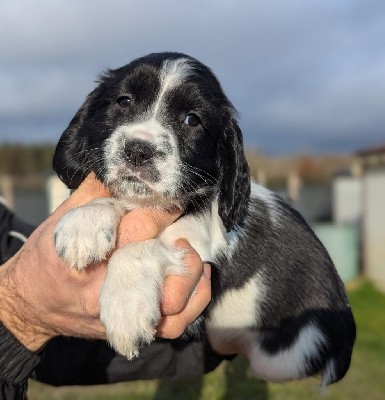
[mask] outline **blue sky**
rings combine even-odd
[[[348,152],[385,142],[385,2],[374,0],[289,0],[197,0],[193,1],[173,0],[111,0],[107,1],[66,0],[0,0],[0,142],[56,142],[87,94],[93,87],[97,75],[106,68],[124,65],[133,59],[151,52],[169,50],[184,52],[197,58],[212,68],[221,81],[225,91],[240,113],[240,123],[247,146],[258,148],[269,154],[289,154],[301,152]]]

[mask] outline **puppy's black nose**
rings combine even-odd
[[[155,155],[156,151],[155,146],[145,141],[141,140],[131,140],[126,143],[124,147],[124,151],[127,159],[129,163],[136,167],[141,166],[152,160]]]

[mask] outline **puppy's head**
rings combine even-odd
[[[213,196],[218,196],[219,212],[225,226],[229,230],[242,223],[246,212],[250,189],[248,167],[244,155],[241,132],[236,122],[236,111],[225,95],[218,81],[209,68],[189,56],[177,53],[157,53],[138,59],[119,69],[110,70],[100,77],[99,84],[89,95],[64,132],[56,149],[53,165],[60,178],[71,188],[76,188],[91,170],[118,197],[123,198],[142,206],[170,207],[175,206],[192,209],[204,208]]]

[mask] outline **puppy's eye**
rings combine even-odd
[[[131,104],[131,98],[129,96],[125,95],[123,96],[119,96],[116,101],[119,106],[124,108],[125,107],[129,107]]]
[[[188,114],[187,114],[185,119],[184,122],[186,125],[191,126],[193,127],[198,125],[201,124],[201,120],[200,119],[196,114],[190,113]]]

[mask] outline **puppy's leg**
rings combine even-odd
[[[321,330],[314,324],[310,322],[298,329],[298,337],[291,345],[281,349],[277,347],[283,343],[276,343],[277,348],[274,350],[265,348],[265,341],[269,340],[274,333],[266,332],[255,333],[248,336],[249,341],[247,351],[247,355],[250,361],[250,367],[255,376],[266,380],[280,382],[288,380],[304,378],[322,371],[324,362],[322,352],[327,350],[327,339]]]
[[[160,310],[160,304],[163,282],[166,275],[173,274],[183,274],[184,270],[183,258],[184,252],[180,249],[164,245],[159,239],[153,239],[143,242],[129,244],[115,251],[109,262],[107,276],[101,290],[100,297],[101,320],[106,328],[107,337],[112,346],[120,353],[130,359],[138,355],[140,347],[154,340],[155,328],[161,317]]]
[[[317,374],[321,374],[323,386],[338,381],[345,375],[350,363],[352,344],[349,332],[350,310],[324,310],[324,318],[320,312],[308,310],[309,315],[301,318],[293,317],[281,320],[278,326],[264,326],[263,320],[257,320],[261,310],[256,307],[253,313],[249,313],[251,309],[240,295],[245,293],[245,287],[243,291],[233,290],[224,295],[216,307],[212,309],[211,314],[206,321],[206,327],[210,343],[216,351],[229,354],[238,353],[243,354],[249,360],[251,371],[255,377],[278,382],[295,379],[300,379]],[[247,320],[253,314],[255,319]]]
[[[117,226],[120,219],[124,213],[124,209],[118,200],[109,198],[101,198],[92,201],[82,206],[76,208],[70,211],[62,217],[54,232],[54,242],[57,253],[72,267],[81,269],[92,262],[99,261],[105,259],[107,254],[115,247]]]

